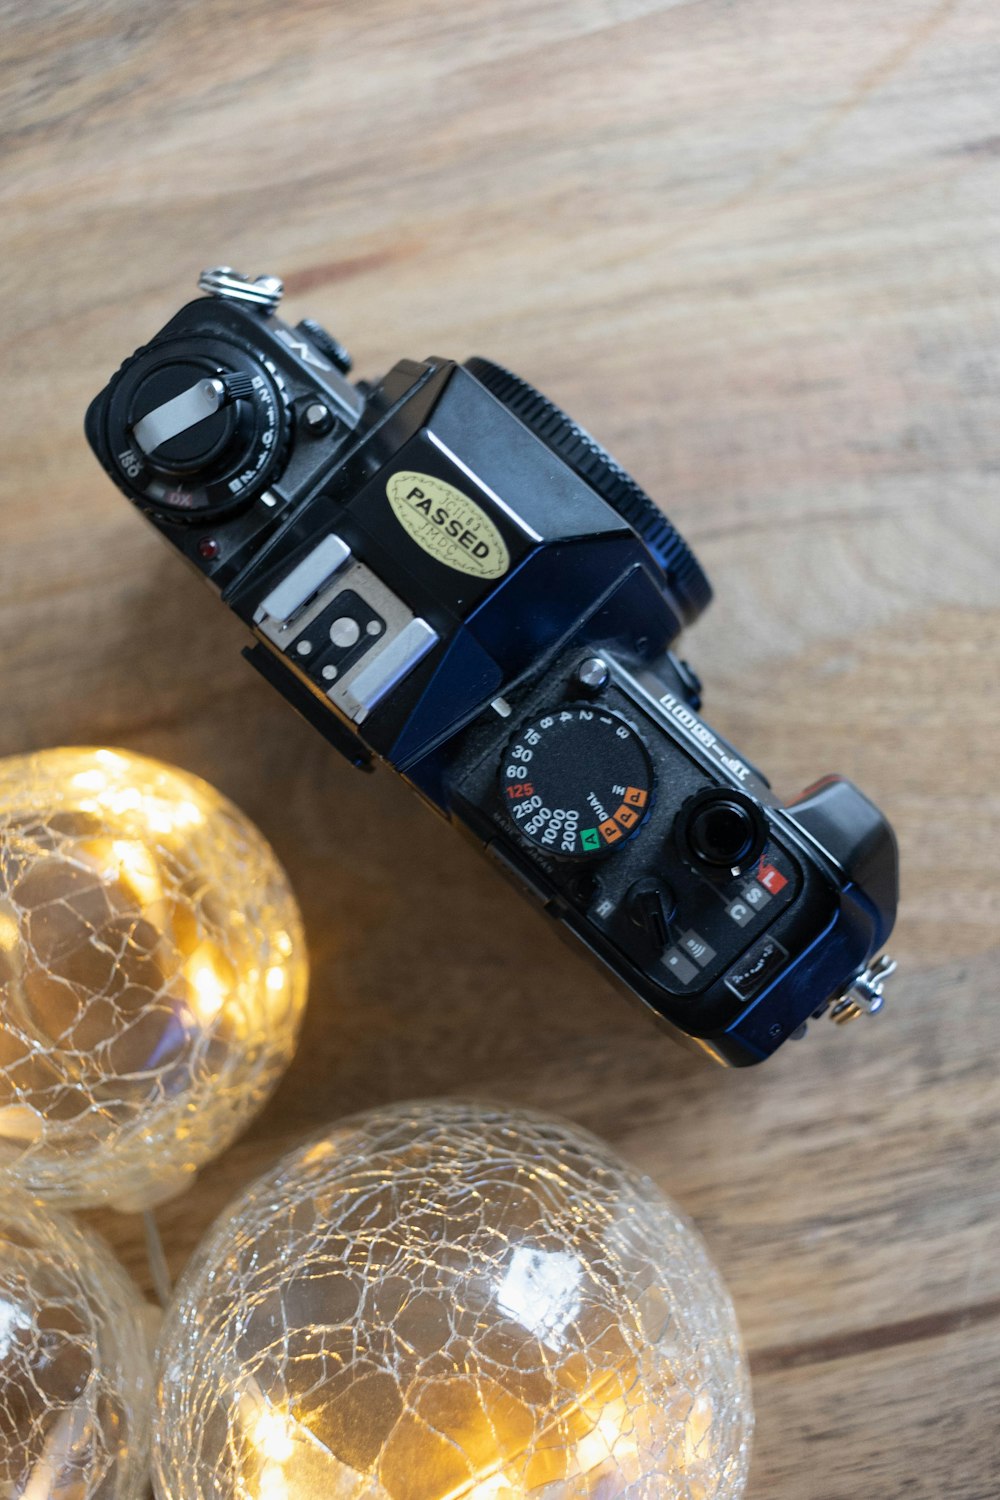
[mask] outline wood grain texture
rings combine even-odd
[[[994,0],[487,0],[274,5],[270,0],[11,0],[0,4],[0,250],[3,272],[0,516],[0,753],[69,742],[118,742],[204,774],[250,812],[273,841],[301,896],[313,950],[313,994],[301,1054],[264,1117],[161,1218],[175,1272],[221,1205],[290,1143],[335,1115],[386,1099],[464,1091],[555,1108],[608,1136],[694,1213],[733,1289],[753,1362],[759,1423],[750,1500],[995,1500],[1000,1493],[1000,1111],[997,1104],[998,988],[1000,425],[1000,21]],[[714,579],[718,600],[685,645],[707,683],[707,716],[790,793],[828,768],[853,776],[886,808],[900,832],[905,894],[894,949],[902,968],[884,1019],[838,1032],[824,1024],[763,1068],[736,1075],[707,1069],[661,1040],[399,784],[356,776],[240,660],[241,631],[165,552],[99,473],[80,436],[83,407],[114,367],[190,294],[198,267],[219,262],[284,274],[293,311],[321,318],[376,372],[402,355],[486,353],[523,371],[599,434],[682,525]],[[148,1286],[138,1225],[105,1215],[100,1226]]]

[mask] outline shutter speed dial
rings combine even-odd
[[[236,512],[258,498],[279,469],[288,439],[288,416],[279,377],[258,358],[234,344],[218,339],[191,337],[153,344],[124,366],[113,384],[107,410],[107,441],[120,485],[132,496],[174,520],[200,522]]]
[[[609,853],[639,832],[651,806],[655,775],[646,747],[637,732],[618,715],[589,705],[568,705],[524,725],[506,749],[500,771],[501,796],[506,812],[523,837],[544,852],[563,858],[592,859]]]

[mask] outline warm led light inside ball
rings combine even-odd
[[[29,1500],[139,1500],[146,1494],[152,1376],[149,1343],[150,1310],[104,1245],[90,1234],[16,1190],[6,1189],[0,1208],[0,1496]]]
[[[683,1500],[738,1500],[745,1483],[751,1422],[747,1379],[731,1305],[696,1233],[656,1189],[585,1132],[539,1115],[446,1100],[360,1115],[282,1162],[239,1201],[200,1249],[180,1285],[161,1343],[161,1404],[154,1437],[154,1470],[159,1500],[207,1500],[220,1494],[265,1500],[607,1500],[616,1495],[661,1495]]]
[[[108,1201],[139,1208],[183,1189],[199,1165],[224,1147],[267,1096],[292,1053],[305,998],[306,966],[298,909],[274,854],[250,821],[203,781],[157,762],[119,750],[64,749],[0,761],[0,1164],[32,1190],[71,1205]]]

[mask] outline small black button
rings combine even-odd
[[[601,889],[600,881],[592,871],[584,870],[575,876],[569,883],[566,889],[568,897],[575,903],[585,909],[591,905]]]
[[[725,977],[725,984],[743,1001],[750,1000],[762,990],[765,985],[786,963],[788,956],[787,952],[773,937],[765,937],[757,941]]]

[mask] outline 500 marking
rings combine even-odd
[[[527,836],[540,837],[542,843],[551,846],[558,845],[562,852],[571,853],[576,851],[579,820],[579,813],[574,809],[557,808],[551,809],[543,806],[541,797],[533,793],[512,810],[512,816],[522,823]]]

